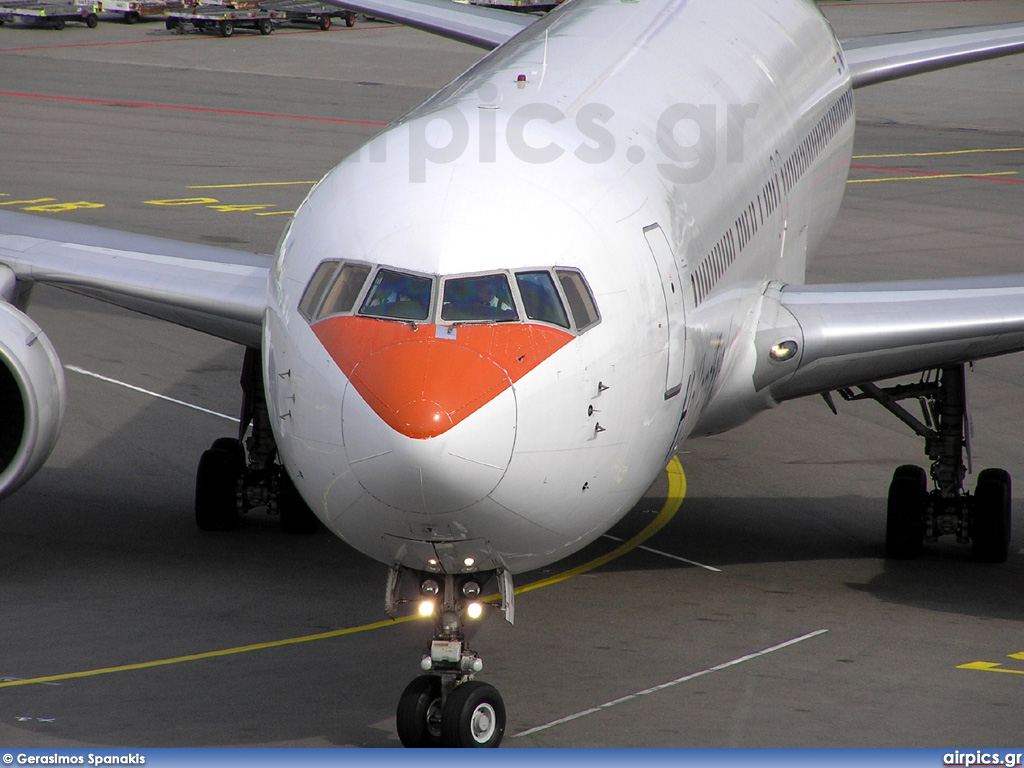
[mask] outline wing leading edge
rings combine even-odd
[[[447,0],[324,0],[324,2],[347,10],[356,11],[489,50],[497,47],[537,20],[537,15],[519,13],[458,3]]]
[[[4,211],[0,213],[0,264],[12,270],[20,290],[35,283],[54,285],[247,346],[259,347],[271,260],[270,256],[123,232],[93,226]]]
[[[998,277],[844,285],[798,286],[772,284],[766,294],[766,308],[755,339],[758,354],[754,380],[757,391],[768,387],[773,399],[780,401],[1024,350],[1024,274]],[[771,346],[793,340],[798,348],[793,358],[780,363],[771,359]]]
[[[997,25],[885,34],[852,38],[840,42],[851,74],[853,87],[856,88],[965,64],[1024,52],[1024,23],[1010,23]]]

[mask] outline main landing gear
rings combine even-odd
[[[973,558],[979,562],[998,563],[1007,560],[1011,528],[1011,482],[1009,474],[1001,469],[986,469],[979,473],[973,495],[964,490],[964,480],[970,465],[970,447],[965,426],[967,414],[964,368],[963,364],[926,372],[917,384],[892,386],[883,389],[873,384],[859,385],[859,395],[848,389],[839,391],[845,400],[874,399],[925,439],[925,451],[932,462],[930,473],[933,487],[929,490],[925,469],[915,465],[902,465],[895,470],[888,494],[886,537],[886,555],[895,559],[909,559],[919,557],[924,542],[936,541],[940,535],[954,534],[961,543],[971,542]],[[919,400],[922,406],[923,422],[908,412],[898,401],[912,398]],[[966,448],[968,465],[963,462]]]
[[[480,656],[468,647],[463,630],[465,622],[479,618],[488,605],[481,598],[483,588],[496,581],[501,597],[501,607],[510,623],[514,620],[513,589],[510,575],[503,571],[475,572],[457,575],[416,571],[395,565],[389,575],[386,600],[388,614],[394,616],[397,604],[416,602],[421,615],[434,617],[434,631],[429,650],[421,659],[421,668],[427,673],[414,679],[402,693],[397,710],[397,731],[402,744],[407,747],[497,747],[502,739],[507,721],[503,698],[493,686],[472,678],[484,668]]]
[[[277,462],[277,450],[271,427],[266,403],[258,350],[246,349],[241,382],[244,395],[238,438],[219,438],[201,456],[197,472],[195,503],[195,516],[198,527],[206,531],[221,531],[231,529],[240,515],[255,507],[264,507],[269,514],[279,515],[282,531],[304,535],[318,530],[318,520],[301,498],[285,468]],[[251,425],[251,434],[245,439]]]

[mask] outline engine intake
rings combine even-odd
[[[35,322],[11,304],[0,300],[0,497],[7,495],[24,483],[41,467],[55,446],[62,425],[66,404],[66,390],[63,369],[53,345]]]

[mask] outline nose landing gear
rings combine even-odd
[[[388,613],[393,616],[397,604],[418,601],[421,615],[434,617],[434,630],[429,650],[421,659],[421,668],[428,673],[415,678],[401,694],[396,715],[397,731],[402,744],[407,747],[498,747],[505,733],[506,711],[502,697],[492,685],[472,679],[484,668],[481,657],[467,646],[463,629],[465,622],[480,617],[487,604],[480,599],[483,586],[494,579],[498,582],[504,615],[511,624],[514,617],[511,577],[504,571],[458,575],[419,572],[397,566],[389,573],[387,602]],[[418,597],[405,597],[413,583],[417,585]]]

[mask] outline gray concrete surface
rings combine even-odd
[[[1024,570],[1021,507],[1009,563],[982,567],[954,544],[933,545],[918,563],[883,560],[884,495],[894,465],[925,460],[918,440],[872,403],[841,405],[839,417],[812,399],[788,404],[729,434],[687,443],[680,455],[689,485],[680,512],[647,546],[594,571],[520,596],[515,628],[493,618],[472,638],[510,709],[506,746],[1011,746],[1020,744],[1024,676],[957,668],[978,660],[1021,672]],[[379,622],[385,570],[329,536],[286,537],[271,520],[253,516],[231,535],[207,535],[195,530],[191,510],[195,464],[209,441],[233,430],[231,421],[70,371],[66,428],[51,462],[20,493],[0,503],[0,679],[102,672],[44,684],[0,687],[0,746],[395,746],[394,709],[400,691],[416,673],[426,627],[402,624],[288,645],[274,643]],[[479,51],[386,24],[221,38],[167,33],[162,24],[102,23],[97,30],[0,28],[0,201],[14,208],[77,202],[99,205],[49,215],[269,253],[304,191],[340,157],[476,60]],[[1024,59],[987,63],[858,92],[859,138],[845,206],[809,277],[818,282],[1024,271]],[[66,363],[230,416],[237,412],[240,350],[218,341],[56,291],[39,290],[32,308]],[[970,377],[976,467],[999,466],[1021,475],[1022,360],[1012,357],[979,363]],[[1024,19],[1019,0],[977,2],[839,3],[824,6],[840,35]],[[627,538],[643,528],[666,501],[661,481],[613,533]],[[672,680],[676,685],[525,736],[520,733]],[[819,630],[825,633],[708,674],[686,678]],[[153,662],[262,644],[245,652],[162,665]],[[606,539],[552,574],[614,548]],[[688,565],[665,554],[711,565],[719,571]],[[153,203],[211,197],[187,206]]]

